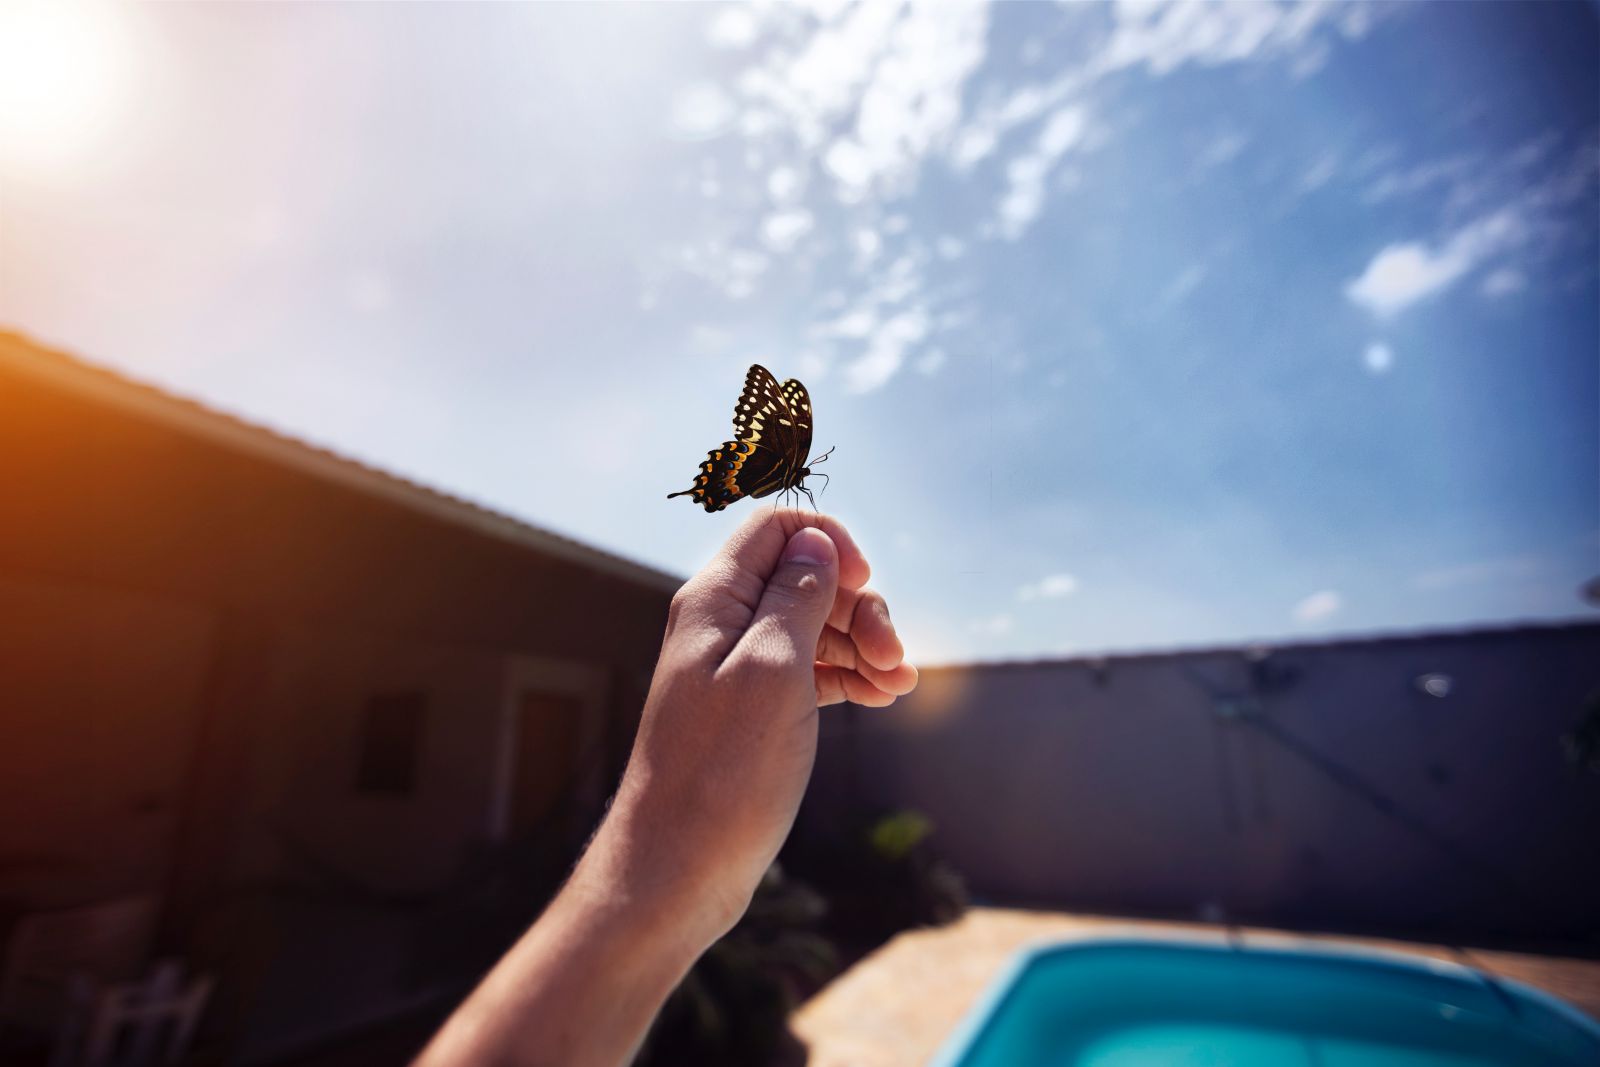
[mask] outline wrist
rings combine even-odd
[[[632,799],[620,794],[573,874],[567,890],[588,907],[609,914],[616,922],[629,927],[630,936],[669,955],[685,956],[690,964],[738,921],[748,904],[749,892],[741,894],[731,880],[695,862],[694,852],[652,822]]]

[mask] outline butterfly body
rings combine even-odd
[[[811,443],[812,423],[810,400],[804,385],[794,378],[779,383],[770,371],[758,364],[750,367],[734,415],[735,438],[710,451],[690,489],[668,494],[668,498],[689,495],[708,512],[719,511],[745,496],[759,498],[788,491],[809,492],[802,483],[813,472],[806,458]]]

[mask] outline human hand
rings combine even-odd
[[[673,599],[663,646],[626,775],[603,833],[622,836],[628,881],[668,889],[678,915],[699,918],[708,944],[735,922],[787,836],[809,779],[816,751],[819,706],[847,699],[869,706],[886,706],[915,687],[918,672],[906,662],[882,596],[864,588],[871,571],[859,548],[838,520],[795,510],[756,514],[736,531],[723,548]]]
[[[815,758],[819,705],[846,699],[881,707],[917,684],[880,596],[864,589],[870,568],[842,524],[829,517],[791,510],[759,513],[739,528],[715,558],[674,596],[661,653],[630,762],[610,812],[561,893],[432,1041],[418,1062],[436,1067],[487,1062],[592,1067],[629,1063],[660,1005],[702,951],[737,921],[791,827]]]

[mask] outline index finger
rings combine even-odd
[[[828,621],[829,626],[850,638],[865,659],[881,671],[891,670],[904,660],[904,649],[891,620],[885,599],[874,590],[847,590],[842,588],[837,591]]]

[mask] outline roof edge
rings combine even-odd
[[[1175,645],[1168,648],[1088,651],[1029,658],[950,661],[917,665],[920,672],[1019,669],[1096,665],[1140,661],[1246,655],[1265,656],[1295,652],[1428,641],[1484,639],[1522,633],[1578,632],[1592,630],[1600,637],[1600,617],[1576,615],[1536,619],[1520,619],[1399,631],[1381,630],[1335,634],[1317,638],[1244,639],[1234,643],[1218,644]]]
[[[673,592],[684,582],[683,578],[568,538],[529,523],[211,407],[72,354],[42,345],[19,332],[0,329],[0,360],[38,382],[106,404],[247,455],[292,468],[316,478],[403,506],[413,511],[505,541],[533,549],[589,569],[664,592]]]

